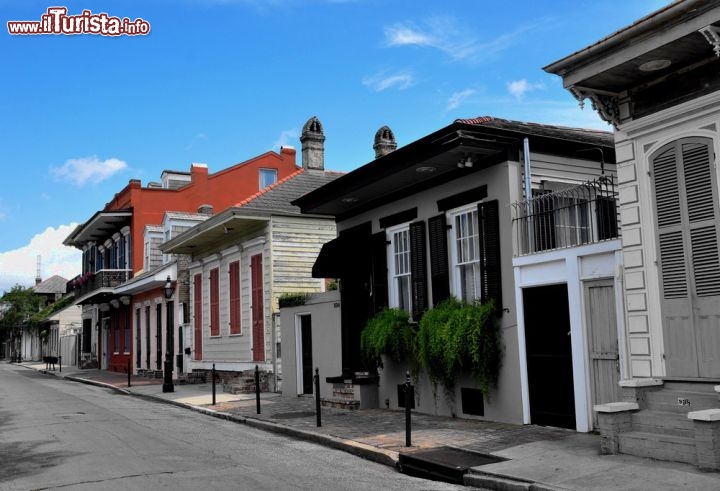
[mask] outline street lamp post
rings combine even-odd
[[[164,373],[163,392],[174,392],[174,385],[172,380],[173,374],[173,359],[172,361],[174,347],[173,332],[174,319],[173,310],[174,306],[172,302],[168,302],[166,325],[166,355],[164,365]],[[168,275],[163,291],[166,300],[170,301],[173,297],[175,288],[172,284],[170,276]]]

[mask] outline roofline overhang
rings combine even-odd
[[[418,161],[425,160],[455,149],[462,148],[470,152],[474,149],[495,147],[501,149],[500,156],[491,158],[492,165],[498,163],[497,159],[507,160],[510,152],[514,149],[521,151],[523,146],[523,139],[527,137],[538,142],[564,141],[589,146],[604,147],[614,152],[614,143],[611,138],[607,145],[585,142],[570,135],[564,138],[529,133],[520,129],[500,128],[482,124],[474,124],[455,120],[453,123],[379,158],[374,160],[291,202],[294,205],[300,207],[303,213],[312,213],[313,209],[374,182],[388,177],[405,169],[417,165]],[[374,208],[376,204],[369,204],[363,208],[359,205],[356,210],[339,213],[336,217],[351,216],[369,208]],[[439,185],[448,178],[441,175],[435,178]],[[573,131],[578,128],[566,128]]]
[[[63,245],[79,248],[87,242],[90,241],[90,237],[83,239],[82,236],[90,230],[92,226],[101,224],[109,218],[131,218],[133,214],[132,209],[122,209],[124,210],[104,211],[99,211],[92,216],[89,220],[75,228],[71,234],[63,241]]]
[[[572,87],[593,75],[631,60],[640,54],[657,48],[662,40],[652,35],[659,26],[663,26],[665,43],[669,34],[676,39],[697,31],[711,23],[702,15],[716,6],[706,0],[686,0],[673,3],[644,17],[632,24],[615,32],[591,45],[543,67],[544,71],[561,76],[565,88]],[[688,19],[685,13],[693,13],[692,18]],[[611,52],[614,56],[608,57]]]
[[[177,250],[186,247],[191,243],[203,238],[209,232],[224,227],[231,221],[238,219],[250,220],[260,222],[270,222],[271,215],[264,213],[254,213],[249,210],[245,210],[241,207],[231,207],[182,233],[178,236],[159,245],[160,252],[167,253],[185,253]]]
[[[115,287],[114,292],[117,295],[133,295],[164,287],[169,276],[171,283],[177,280],[177,261],[172,261],[145,275],[141,275]]]

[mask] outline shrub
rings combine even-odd
[[[278,299],[278,304],[279,308],[292,307],[304,305],[306,304],[311,295],[310,293],[282,293]]]

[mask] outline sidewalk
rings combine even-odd
[[[397,467],[400,453],[422,454],[425,449],[444,447],[500,457],[508,460],[474,467],[465,475],[465,484],[492,489],[517,490],[678,490],[701,490],[720,489],[720,473],[704,472],[685,464],[661,462],[624,455],[599,455],[599,436],[554,428],[459,419],[412,414],[412,448],[405,447],[405,427],[404,412],[380,409],[355,411],[327,408],[321,408],[321,427],[316,426],[315,400],[311,397],[285,397],[272,393],[261,393],[261,414],[257,415],[255,394],[223,394],[221,384],[216,386],[216,405],[212,405],[211,383],[182,385],[175,385],[174,392],[162,393],[162,380],[132,376],[131,386],[127,388],[127,375],[99,370],[79,370],[73,366],[46,373],[72,380],[108,387],[122,392],[177,405],[218,417],[340,449],[380,463]],[[26,367],[45,372],[45,363],[21,363]]]

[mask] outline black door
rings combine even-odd
[[[303,394],[313,394],[313,371],[312,348],[311,319],[311,315],[301,315],[300,319],[301,339],[302,357],[303,383]]]
[[[531,424],[571,428],[576,429],[573,383],[570,326],[567,285],[562,284],[541,287],[523,288],[523,297]]]

